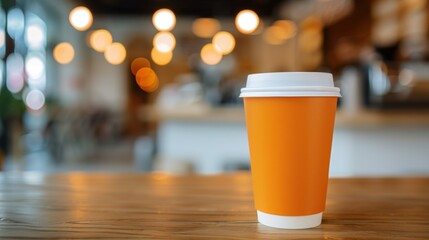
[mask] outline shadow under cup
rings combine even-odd
[[[287,93],[283,96],[263,96],[259,90],[257,96],[243,94],[249,145],[255,205],[260,223],[272,227],[294,229],[310,228],[320,225],[325,206],[329,171],[330,156],[336,109],[339,92],[331,84],[336,93],[318,95],[314,93],[300,94]],[[278,81],[283,86],[289,84],[287,80],[299,74],[279,73],[282,80],[286,79],[286,82]],[[304,74],[314,77],[314,73],[299,73]],[[248,80],[247,89],[252,88]],[[310,80],[307,84],[315,84]],[[304,79],[300,84],[307,83]],[[328,75],[332,80],[332,75]]]

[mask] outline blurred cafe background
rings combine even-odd
[[[343,97],[339,101],[331,160],[331,176],[382,176],[429,175],[429,3],[425,0],[183,0],[132,1],[116,0],[1,0],[0,17],[0,169],[8,172],[31,171],[57,172],[68,171],[129,171],[142,172],[159,171],[182,174],[187,173],[208,174],[249,169],[249,158],[242,100],[237,97],[249,73],[284,71],[313,71],[332,72],[337,86],[341,87]]]

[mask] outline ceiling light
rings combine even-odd
[[[104,52],[108,46],[110,46],[112,42],[112,36],[110,32],[106,30],[102,29],[101,30],[97,30],[91,33],[90,35],[89,42],[91,47],[96,51],[100,52]]]
[[[114,42],[116,43],[113,43],[109,46],[106,49],[104,53],[105,59],[111,64],[116,65],[120,64],[125,60],[126,54],[126,50],[124,46],[120,43],[118,42]]]
[[[203,62],[209,65],[215,65],[219,63],[221,61],[222,57],[222,53],[217,50],[214,46],[213,44],[209,43],[210,44],[206,44],[202,49],[200,54]]]
[[[87,30],[92,24],[93,20],[92,14],[88,8],[81,6],[75,8],[70,12],[69,16],[69,20],[71,24],[76,30],[83,31]]]
[[[223,31],[215,34],[215,35],[212,42],[215,47],[223,54],[225,55],[231,53],[233,50],[235,46],[235,40],[232,34],[228,32]]]
[[[249,34],[255,31],[259,24],[259,18],[257,14],[254,11],[250,10],[241,10],[237,15],[235,20],[235,24],[239,32],[246,34]]]
[[[162,31],[169,31],[173,29],[176,23],[176,18],[174,13],[169,9],[160,9],[153,14],[152,20],[153,24],[157,30]]]
[[[173,51],[174,48],[176,44],[176,42],[175,38],[173,34],[169,32],[160,32],[155,35],[153,40],[153,44],[156,49],[161,52],[168,52]]]

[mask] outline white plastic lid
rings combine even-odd
[[[289,97],[312,96],[320,96],[341,97],[339,88],[334,87],[332,74],[319,72],[274,72],[272,73],[264,73],[252,74],[248,76],[246,87],[241,89],[240,97]]]

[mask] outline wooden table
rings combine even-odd
[[[322,225],[314,229],[302,230],[284,230],[271,228],[258,224],[252,200],[251,179],[249,173],[239,173],[211,176],[174,176],[162,174],[149,174],[72,173],[48,175],[36,173],[9,173],[0,175],[0,239],[43,238],[111,238],[124,239],[135,238],[158,239],[396,239],[429,239],[429,178],[338,179],[330,180],[327,204]]]

